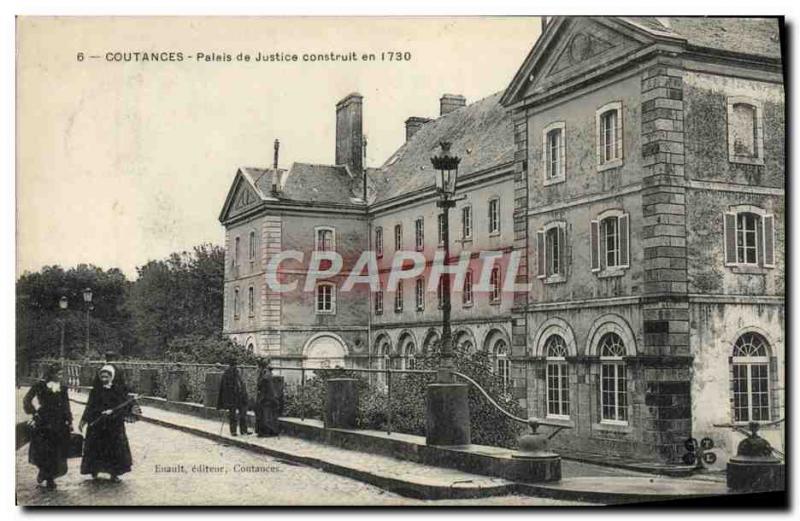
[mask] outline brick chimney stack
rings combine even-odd
[[[412,116],[408,118],[405,122],[406,138],[406,142],[410,140],[417,131],[421,129],[423,125],[433,120],[428,118]]]
[[[462,107],[466,106],[466,99],[463,95],[447,94],[443,94],[440,100],[440,115],[445,115],[453,111]]]
[[[361,175],[363,167],[363,131],[362,114],[363,96],[357,93],[351,93],[336,104],[336,132],[335,165],[347,165],[352,175]]]

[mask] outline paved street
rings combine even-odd
[[[79,474],[80,459],[71,460],[69,473],[58,480],[58,490],[49,492],[35,483],[35,467],[27,462],[28,446],[17,451],[17,503],[23,505],[317,505],[475,505],[575,505],[570,502],[518,496],[509,496],[469,500],[423,501],[406,498],[354,480],[256,454],[170,429],[140,421],[127,426],[134,462],[133,472],[122,476],[122,484],[113,484],[104,480],[94,481]],[[82,412],[82,405],[71,403],[76,419]],[[20,391],[18,395],[18,418],[22,420]],[[165,472],[181,465],[179,472]]]

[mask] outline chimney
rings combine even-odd
[[[405,122],[406,138],[406,142],[410,140],[417,131],[422,128],[421,127],[432,120],[428,118],[412,116],[408,118]]]
[[[336,130],[335,165],[347,165],[352,175],[360,175],[362,171],[363,155],[362,96],[357,93],[351,93],[336,104]]]
[[[440,100],[440,115],[445,115],[453,111],[462,107],[466,106],[466,98],[461,95],[447,94],[443,94]]]
[[[272,193],[278,193],[281,184],[280,175],[278,168],[279,160],[279,150],[280,144],[278,139],[275,139],[274,144],[273,174],[272,181]]]

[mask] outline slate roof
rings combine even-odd
[[[625,17],[624,19],[658,35],[671,35],[686,39],[688,44],[692,46],[780,59],[781,53],[778,18],[691,17]]]
[[[513,160],[514,150],[513,128],[509,114],[499,103],[502,91],[440,117],[424,125],[385,162],[383,166],[369,173],[370,182],[375,192],[369,203],[380,202],[394,197],[430,187],[435,185],[434,171],[429,159],[440,151],[440,141],[446,140],[452,142],[451,152],[461,157],[459,172],[460,178]]]
[[[282,188],[276,199],[290,201],[317,202],[347,204],[361,204],[360,198],[361,194],[357,189],[361,186],[360,181],[354,181],[344,166],[324,165],[294,162],[288,172],[284,169],[279,169],[286,177]],[[275,174],[274,169],[267,169],[247,167],[240,170],[251,179],[259,194],[264,199],[274,199],[272,192],[272,185]]]

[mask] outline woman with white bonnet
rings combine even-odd
[[[130,413],[132,402],[130,402],[125,388],[114,384],[115,368],[111,365],[104,365],[98,372],[99,379],[91,391],[79,426],[81,430],[87,425],[81,470],[81,474],[90,474],[96,480],[100,473],[108,474],[112,482],[120,482],[119,476],[131,470],[132,460],[130,449],[125,429],[125,416]]]

